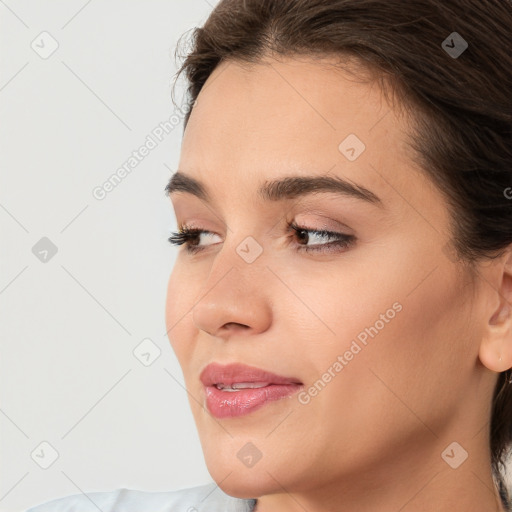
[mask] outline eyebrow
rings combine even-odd
[[[257,191],[258,195],[265,201],[277,201],[299,197],[318,192],[331,192],[346,196],[353,197],[373,204],[380,207],[384,206],[381,199],[376,194],[364,187],[338,176],[287,176],[282,178],[265,182]],[[211,198],[206,186],[198,180],[178,170],[173,175],[165,188],[166,196],[176,192],[183,192],[191,194],[207,202],[211,202]]]

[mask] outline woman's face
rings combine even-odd
[[[202,250],[191,254],[181,247],[168,284],[166,320],[170,341],[180,362],[209,472],[225,491],[240,498],[300,489],[318,489],[334,482],[384,482],[399,475],[410,476],[411,466],[453,472],[440,455],[453,440],[466,447],[477,432],[450,426],[461,410],[468,410],[467,386],[478,359],[479,328],[472,320],[472,290],[445,248],[449,238],[449,216],[443,197],[408,156],[405,144],[406,124],[385,101],[377,84],[362,83],[320,61],[288,59],[246,67],[230,61],[219,66],[208,80],[193,110],[184,136],[179,171],[200,182],[207,194],[207,199],[181,186],[171,196],[178,224],[207,231],[192,242]],[[297,380],[303,385],[290,388],[292,394],[250,410],[247,414],[216,416],[209,408],[200,374],[209,363],[240,363]],[[264,195],[257,192],[262,186],[293,177],[347,181],[359,194],[341,186],[327,190],[325,180],[314,193],[303,183],[297,189],[274,185]],[[351,236],[351,243],[334,245],[338,237],[314,232],[322,230]],[[222,391],[227,400],[234,400],[235,391]],[[295,233],[289,223],[311,231]]]

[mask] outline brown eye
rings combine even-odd
[[[288,226],[294,230],[299,239],[306,242],[303,244],[298,244],[299,248],[297,250],[302,250],[308,252],[337,252],[349,248],[355,243],[356,239],[355,235],[349,235],[341,233],[324,230],[315,230],[299,226],[293,222]],[[315,243],[311,245],[307,245],[311,239],[315,240],[332,240],[331,242],[323,243]]]

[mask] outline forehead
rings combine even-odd
[[[305,57],[297,58],[288,57],[280,60],[268,59],[256,64],[239,63],[235,61],[225,61],[213,71],[200,93],[185,133],[184,150],[191,131],[195,133],[196,124],[200,123],[201,133],[215,140],[235,136],[234,141],[244,141],[247,147],[258,136],[262,142],[278,147],[285,141],[297,141],[297,137],[314,142],[324,140],[328,146],[352,132],[370,144],[374,138],[381,138],[384,132],[387,136],[398,135],[403,126],[383,97],[381,89],[375,81],[370,81],[368,71],[347,71],[335,66],[335,62],[325,58],[317,62]],[[377,124],[381,125],[376,135],[372,134]],[[281,137],[275,139],[277,132]]]
[[[264,181],[308,170],[308,176],[313,169],[318,175],[338,175],[374,191],[385,202],[398,194],[394,182],[417,189],[431,185],[423,174],[408,157],[405,147],[407,133],[404,121],[386,101],[377,82],[362,79],[357,75],[335,67],[335,61],[287,58],[248,65],[228,60],[216,68],[206,83],[191,114],[184,136],[179,166],[181,170],[216,189],[216,182],[224,184],[217,192],[233,194],[233,190],[251,189],[256,192]]]

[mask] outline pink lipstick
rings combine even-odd
[[[237,363],[226,365],[221,365],[217,363],[213,363],[206,366],[201,373],[200,379],[204,386],[207,407],[210,413],[218,418],[232,417],[245,415],[255,411],[270,402],[287,397],[297,392],[303,385],[297,378],[281,376],[257,368]]]

